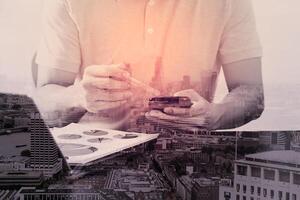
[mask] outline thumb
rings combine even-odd
[[[190,111],[190,115],[194,116],[206,114],[209,109],[210,103],[207,101],[203,99],[204,100],[200,100],[194,103],[191,108]]]

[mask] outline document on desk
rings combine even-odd
[[[142,133],[128,132],[106,129],[102,129],[101,126],[94,124],[77,124],[73,123],[63,128],[53,128],[51,131],[55,140],[67,161],[71,165],[86,165],[99,159],[101,159],[111,155],[122,151],[135,146],[148,142],[157,138],[159,134],[146,134]]]

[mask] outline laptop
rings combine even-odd
[[[157,138],[159,134],[149,134],[130,132],[119,131],[117,130],[103,129],[100,124],[85,124],[73,123],[61,128],[51,128],[47,125],[34,101],[31,97],[24,95],[0,93],[0,137],[5,135],[14,137],[17,141],[17,134],[26,131],[30,133],[29,137],[30,145],[22,144],[22,142],[15,145],[15,148],[25,148],[19,153],[29,152],[32,167],[45,163],[55,164],[55,159],[61,159],[65,170],[69,170],[75,166],[85,166],[94,164],[118,154],[125,150],[148,142]],[[6,145],[14,145],[9,143]]]

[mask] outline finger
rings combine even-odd
[[[203,102],[196,102],[190,107],[192,108],[186,108],[170,107],[166,107],[164,110],[165,113],[170,115],[179,116],[188,117],[192,117],[204,114],[207,112],[208,108],[208,104],[204,104]]]
[[[149,116],[156,118],[158,118],[164,120],[172,120],[170,121],[178,119],[178,117],[170,115],[168,115],[160,111],[156,110],[152,110],[149,112]]]
[[[170,107],[166,107],[168,108],[164,108],[164,112],[169,115],[182,116],[190,116],[190,110],[192,109],[188,108],[182,108]]]
[[[125,62],[122,64],[120,64],[120,69],[124,70],[128,72],[131,70],[131,65],[129,63]]]
[[[133,94],[131,93],[133,92],[127,91],[111,92],[99,89],[91,89],[87,92],[86,97],[86,99],[89,101],[118,101],[127,100],[131,98]]]
[[[178,129],[182,129],[186,131],[189,130],[194,131],[198,129],[197,126],[198,125],[192,124],[177,123],[171,122],[173,121],[162,120],[158,118],[151,117],[148,112],[147,114],[146,112],[145,116],[147,119],[153,122],[160,124],[164,126],[170,127]]]
[[[170,122],[174,124],[175,125],[184,125],[195,126],[205,126],[207,123],[206,116],[188,117],[179,117],[167,115],[159,111],[151,111],[145,116],[149,119],[162,120],[160,121]]]
[[[204,116],[196,116],[198,117],[182,118],[179,119],[175,122],[179,124],[184,124],[193,126],[197,126],[204,127],[207,123],[206,117]]]
[[[147,113],[146,117],[151,120],[157,120],[163,123],[166,122],[172,123],[173,126],[195,126],[204,127],[207,123],[206,116],[188,117],[188,118],[173,116],[168,115],[163,113],[159,111],[149,111],[151,112]]]
[[[118,80],[127,80],[130,76],[129,72],[125,70],[125,68],[124,64],[119,64],[115,65],[96,65],[90,66],[85,69],[85,75],[96,77],[112,78]]]
[[[190,113],[191,116],[196,116],[203,115],[207,113],[209,109],[209,105],[211,105],[205,100],[206,101],[201,101],[201,100],[197,102],[192,105]]]
[[[84,88],[88,89],[90,88],[94,88],[108,90],[126,90],[130,89],[130,84],[126,82],[112,79],[110,78],[87,78],[89,79],[84,79],[82,83],[84,87]]]
[[[97,101],[95,102],[89,102],[87,106],[87,110],[90,112],[95,113],[105,110],[114,109],[121,107],[122,105],[126,105],[127,101],[119,101],[111,102],[101,101]]]

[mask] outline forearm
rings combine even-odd
[[[221,129],[226,129],[235,128],[245,124],[259,117],[263,111],[264,107],[264,100],[263,89],[262,85],[251,85],[247,86],[246,85],[240,86],[234,89],[225,97],[221,103],[217,104],[212,104],[212,105],[209,111],[209,119],[208,128],[212,130]]]
[[[68,124],[72,122],[76,122],[83,116],[86,111],[85,109],[81,107],[80,103],[81,95],[77,88],[73,85],[66,87],[54,84],[48,84],[38,88],[35,96],[38,106],[41,111],[46,122],[51,126],[62,126]]]

